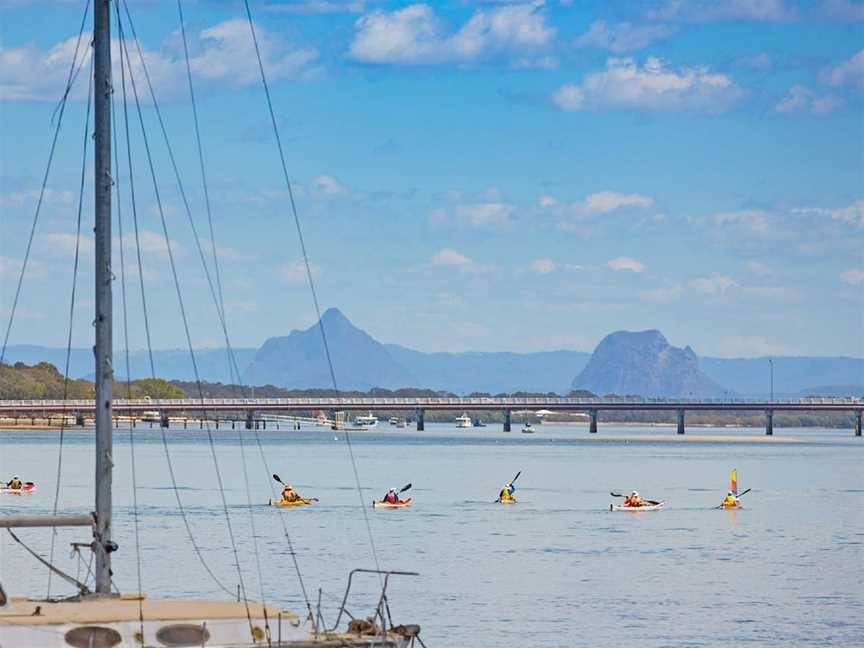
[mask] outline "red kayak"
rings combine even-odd
[[[36,491],[38,487],[34,482],[27,482],[19,489],[14,489],[10,488],[5,485],[0,486],[0,493],[4,494],[13,495],[19,495],[30,494]]]

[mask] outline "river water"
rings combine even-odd
[[[241,448],[236,430],[212,432],[248,596],[262,598],[251,528],[255,527],[266,602],[303,612],[303,597],[283,532],[283,520],[291,535],[306,588],[314,606],[321,587],[324,619],[333,623],[349,569],[375,566],[360,500],[368,517],[381,568],[420,572],[418,577],[394,577],[389,588],[394,621],[420,623],[429,648],[460,646],[726,646],[743,644],[845,646],[861,641],[864,631],[864,444],[848,430],[779,430],[767,441],[760,430],[691,429],[683,440],[664,428],[603,427],[590,439],[584,427],[538,426],[534,436],[500,432],[500,425],[472,431],[434,424],[424,434],[385,425],[350,436],[364,494],[359,498],[344,433],[324,430],[259,432],[267,469],[251,432]],[[135,440],[144,588],[150,596],[225,596],[206,574],[189,541],[174,497],[159,430],[137,429]],[[235,593],[238,581],[207,435],[199,430],[170,430],[167,438],[181,497],[204,559],[227,589]],[[0,433],[0,476],[15,473],[39,483],[39,492],[26,497],[0,497],[0,514],[51,513],[56,482],[58,432],[9,431]],[[123,592],[137,591],[129,434],[121,430],[115,436],[115,582]],[[75,430],[65,434],[59,511],[73,513],[92,510],[93,432]],[[4,533],[0,535],[0,579],[9,594],[45,596],[48,573]],[[264,505],[275,492],[269,472],[277,472],[305,495],[321,498],[314,506],[286,511]],[[635,489],[648,498],[667,501],[664,511],[637,514],[609,512],[610,492]],[[55,556],[60,567],[83,578],[87,566],[70,557],[69,541],[90,541],[83,529],[59,531]],[[413,507],[395,511],[371,510],[370,499],[412,481]],[[731,468],[738,468],[739,489],[753,488],[740,512],[711,509],[723,497]],[[372,610],[378,581],[366,576],[348,606],[356,616]],[[520,470],[516,506],[493,505],[500,486]],[[49,531],[20,529],[19,536],[38,552],[48,555]],[[247,454],[249,496],[245,484],[241,450]],[[52,594],[70,591],[54,577]],[[709,440],[714,433],[732,440]]]

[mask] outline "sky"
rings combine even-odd
[[[672,343],[709,356],[864,355],[864,4],[850,0],[703,0],[498,2],[459,0],[410,4],[370,0],[250,1],[321,307],[335,306],[377,339],[426,351],[591,350],[610,331],[660,329]],[[242,1],[182,1],[231,344],[252,347],[316,320]],[[85,2],[0,0],[0,317],[5,331]],[[176,2],[128,1],[189,205],[186,213],[128,27],[124,26],[193,342],[198,347],[225,344],[188,217],[209,251],[211,246]],[[70,93],[9,344],[66,346],[89,73],[85,64]],[[152,184],[131,97],[130,132],[144,282],[154,349],[181,348],[186,342]],[[126,278],[130,348],[146,347],[136,263],[128,166],[123,162],[116,179],[124,236],[114,227],[115,311],[121,318],[121,279]],[[85,172],[81,257],[72,333],[74,346],[92,345],[92,148]],[[119,81],[115,87],[121,161],[126,155]],[[120,50],[114,25],[115,78]],[[122,243],[126,272],[118,269]]]

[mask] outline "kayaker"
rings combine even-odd
[[[631,495],[625,498],[624,505],[630,507],[640,507],[644,505],[644,501],[635,489],[631,494]]]
[[[738,497],[730,490],[728,492],[721,505],[728,508],[734,508],[740,505],[740,501]]]
[[[396,504],[400,502],[396,488],[391,488],[386,494],[383,499],[384,502],[392,504]]]
[[[515,487],[512,483],[506,483],[502,488],[499,494],[499,501],[510,501],[514,499]]]
[[[295,502],[300,499],[299,495],[294,490],[292,486],[286,483],[282,492],[282,500],[288,502]]]
[[[21,490],[23,487],[23,483],[18,475],[14,475],[12,479],[6,484],[7,488],[14,490]]]

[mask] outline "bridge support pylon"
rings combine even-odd
[[[169,428],[170,424],[170,420],[167,412],[161,410],[160,415],[160,428]]]
[[[773,410],[766,410],[766,435],[773,436],[773,414],[774,414]]]
[[[505,410],[504,413],[503,432],[511,432],[512,428],[512,412],[509,410]]]
[[[677,434],[681,435],[685,434],[685,409],[677,409]]]
[[[589,433],[596,434],[598,430],[598,410],[592,408],[589,412],[590,421],[589,424]]]
[[[246,411],[245,429],[252,430],[254,425],[254,412],[251,410]]]
[[[856,437],[862,437],[862,411],[860,410],[856,412],[855,427],[854,433]]]
[[[418,432],[425,431],[425,410],[419,407],[416,411],[416,429]]]
[[[85,423],[84,415],[79,412],[77,414],[76,412],[75,420],[76,426],[82,427],[86,424]]]

